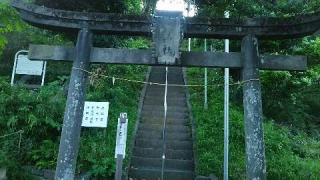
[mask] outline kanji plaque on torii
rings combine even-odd
[[[262,121],[261,88],[259,77],[259,69],[278,70],[307,70],[307,58],[302,56],[260,55],[258,51],[258,39],[273,39],[296,38],[312,34],[320,30],[320,13],[311,14],[285,18],[249,18],[243,19],[209,18],[205,19],[195,18],[183,18],[180,12],[157,12],[152,16],[131,16],[115,14],[90,13],[66,11],[46,8],[30,4],[26,4],[16,0],[12,4],[20,13],[22,19],[34,26],[57,31],[78,33],[77,43],[75,47],[50,46],[46,45],[30,45],[29,51],[29,58],[35,60],[64,60],[73,62],[66,109],[64,118],[55,179],[74,179],[76,160],[79,146],[81,121],[85,96],[85,91],[87,76],[86,71],[91,63],[124,64],[161,65],[191,67],[189,66],[228,68],[242,69],[243,95],[247,169],[247,179],[266,179],[266,168]],[[182,39],[191,37],[226,39],[235,39],[242,40],[241,53],[183,52],[179,50]],[[97,34],[143,36],[153,37],[154,45],[151,50],[135,50],[92,47],[92,36]]]

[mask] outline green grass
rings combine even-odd
[[[266,147],[267,171],[268,179],[316,179],[320,177],[320,142],[312,138],[301,132],[292,133],[290,128],[277,125],[271,121],[265,120],[264,125],[264,135]],[[196,132],[197,140],[196,144],[197,162],[196,170],[198,175],[206,175],[215,174],[220,180],[223,176],[223,143],[224,133],[223,129],[224,125],[223,120],[223,86],[209,87],[209,109],[204,111],[203,104],[203,88],[190,88],[191,101],[193,114],[196,122]],[[245,179],[245,147],[244,134],[243,113],[242,109],[231,102],[230,109],[230,150],[229,169],[230,179]],[[188,78],[189,84],[197,84],[202,81],[203,74],[203,70],[192,68],[188,70]],[[216,85],[223,83],[221,73],[214,71],[209,71],[209,84]],[[241,87],[231,87],[231,98],[233,94]]]
[[[128,113],[129,124],[128,125],[127,148],[127,155],[125,161],[126,166],[131,153],[130,150],[130,142],[137,118],[138,102],[142,88],[142,84],[129,83],[129,82],[116,81],[114,87],[112,84],[112,80],[105,78],[99,78],[89,90],[87,98],[88,100],[97,101],[109,101],[110,103],[108,126],[106,130],[92,129],[85,129],[82,134],[81,146],[79,160],[79,169],[85,170],[86,169],[91,171],[95,175],[99,176],[104,175],[103,177],[111,176],[115,170],[115,160],[114,156],[117,125],[118,118],[121,112],[125,112]],[[139,66],[130,66],[126,67],[122,66],[114,66],[117,68],[109,68],[104,70],[110,75],[115,74],[123,74],[121,77],[138,80],[144,80],[145,72],[146,68]]]

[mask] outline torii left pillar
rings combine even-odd
[[[246,179],[251,180],[266,180],[266,173],[265,150],[264,144],[263,125],[262,100],[261,99],[261,84],[259,78],[259,63],[258,42],[257,38],[253,35],[248,35],[243,38],[242,43],[242,61],[243,65],[242,69],[243,91],[244,120],[245,128],[246,159]]]
[[[74,179],[76,164],[80,142],[81,124],[82,120],[86,89],[87,79],[88,74],[82,70],[89,70],[90,57],[92,44],[92,34],[88,28],[84,28],[79,31],[77,41],[75,52],[75,58],[73,64],[67,100],[65,111],[63,124],[62,131],[59,148],[59,153],[58,157],[56,170],[55,175],[55,180],[70,180]]]

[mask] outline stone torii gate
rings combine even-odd
[[[15,0],[12,4],[19,12],[23,20],[36,27],[63,32],[78,33],[78,39],[75,47],[50,46],[46,45],[30,45],[29,58],[35,60],[72,61],[73,65],[60,143],[55,179],[73,179],[79,146],[81,126],[87,78],[87,73],[90,63],[123,64],[135,64],[157,66],[207,67],[240,69],[242,71],[244,116],[246,151],[246,179],[266,179],[266,171],[265,152],[263,136],[263,121],[261,97],[261,85],[259,79],[259,69],[274,70],[297,70],[301,71],[307,69],[307,58],[302,56],[290,56],[260,55],[258,49],[258,39],[282,39],[297,38],[313,34],[320,29],[320,13],[317,13],[286,18],[255,18],[237,19],[215,18],[202,19],[198,18],[183,18],[180,12],[157,12],[152,16],[132,16],[117,14],[89,13],[67,11],[47,8],[24,3],[19,0]],[[183,52],[179,50],[182,39],[191,37],[242,40],[241,53]],[[136,50],[92,47],[92,37],[99,34],[114,35],[146,36],[153,38],[154,46],[149,50]]]

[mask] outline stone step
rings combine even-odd
[[[173,101],[177,101],[186,102],[187,99],[186,98],[184,95],[168,96],[167,94],[167,102]],[[164,95],[152,95],[146,94],[145,99],[145,101],[148,100],[162,101],[163,103],[164,99]]]
[[[148,87],[147,85],[147,90],[158,91],[163,91],[165,90],[165,86],[163,85],[149,85]],[[168,86],[168,91],[177,92],[183,92],[185,91],[185,87],[177,86]]]
[[[156,148],[143,148],[136,146],[133,150],[133,154],[136,156],[154,158],[161,158],[163,154],[163,149],[158,147]],[[193,151],[184,149],[183,150],[171,149],[167,148],[166,151],[165,156],[166,154],[166,158],[171,159],[176,159],[189,160],[193,160]]]
[[[165,90],[165,86],[157,85],[148,85],[144,99],[141,115],[140,122],[136,136],[129,171],[129,179],[152,180],[159,180],[161,177],[162,168],[163,144],[164,98]],[[186,87],[169,86],[167,93],[167,103],[168,107],[167,112],[165,140],[166,145],[165,154],[164,179],[169,180],[193,180],[195,177],[194,170],[193,147],[188,109],[187,104],[186,91]],[[184,84],[182,68],[178,67],[169,67],[168,80],[168,84]],[[163,84],[165,83],[165,67],[152,67],[151,73],[149,77],[149,82],[157,82]]]
[[[175,103],[179,106],[181,105],[186,104],[186,102],[187,98],[183,96],[167,96],[167,103]],[[159,103],[159,102],[163,103],[164,101],[164,96],[160,94],[161,95],[146,95],[145,99],[144,97],[144,102],[152,102]]]
[[[178,78],[178,80],[174,79],[168,79],[168,87],[171,88],[179,88],[183,89],[184,88],[180,87],[184,85],[184,83],[183,79],[179,80]],[[149,83],[154,83],[152,84],[148,84],[153,86],[166,87],[164,86],[165,82],[166,82],[164,79],[156,78],[151,78],[150,80],[149,78]],[[159,84],[163,84],[163,85],[159,85]]]
[[[162,135],[163,137],[162,131],[151,131],[139,130],[137,133],[136,138],[149,138],[155,140],[162,140]],[[186,141],[191,139],[191,134],[189,133],[170,132],[167,132],[166,134],[166,138],[169,142],[169,140]]]
[[[183,81],[183,77],[182,73],[175,73],[171,72],[171,74],[169,71],[168,75],[168,79],[176,80],[180,80]],[[149,79],[156,78],[165,80],[165,77],[166,73],[164,72],[158,72],[156,73],[151,73],[149,77]]]
[[[140,138],[139,138],[138,137],[135,141],[135,147],[146,148],[162,148],[163,144],[163,140],[161,139]],[[193,149],[192,143],[191,139],[187,140],[175,140],[167,139],[166,142],[166,147],[167,149],[178,150]]]
[[[182,70],[178,68],[180,68],[180,67],[173,69],[172,68],[174,67],[168,67],[168,72],[170,75],[173,74],[178,75],[182,75]],[[158,73],[162,74],[165,74],[166,72],[166,71],[165,67],[156,67],[160,69],[152,69],[151,74],[160,74]]]
[[[190,127],[186,125],[166,125],[166,128],[167,132],[175,132],[186,133],[190,133]],[[140,123],[138,130],[142,129],[145,130],[152,131],[157,130],[162,131],[163,127],[163,124],[156,124],[144,123]]]
[[[165,73],[166,72],[166,68],[163,66],[157,66],[159,67],[153,66],[152,69],[151,74]],[[181,67],[168,67],[168,73],[171,74],[182,74],[182,70]]]
[[[164,110],[164,109],[163,105],[144,105],[142,109],[142,111],[158,111],[163,112]],[[188,109],[185,105],[184,107],[178,106],[168,106],[167,108],[168,112],[179,112],[181,113],[188,112]]]
[[[135,180],[160,180],[161,178],[161,169],[140,168],[131,168],[129,173],[130,175],[130,177],[128,178]],[[194,180],[194,175],[193,171],[177,170],[171,170],[165,169],[164,171],[164,175],[163,179],[168,180]]]
[[[185,90],[181,88],[179,89],[175,89],[177,90],[169,88],[168,87],[167,96],[168,97],[185,97]],[[164,97],[165,89],[159,88],[150,88],[152,89],[147,89],[146,94],[146,96],[159,96]]]
[[[182,78],[177,80],[172,79],[168,79],[168,82],[170,88],[170,85],[180,85],[178,86],[183,85],[184,85],[184,82]]]
[[[146,94],[146,96],[156,97],[159,96],[164,97],[165,89],[159,88],[153,88],[151,89],[147,89]],[[185,97],[185,90],[183,89],[173,90],[175,89],[168,88],[167,95],[167,97]]]
[[[163,67],[154,67],[156,66],[152,67],[152,69],[151,74],[155,74],[164,73],[166,72],[166,69]]]
[[[168,117],[166,121],[167,125],[190,125],[190,123],[189,119],[185,118],[185,119],[172,118]],[[160,117],[151,117],[153,118],[147,117],[141,117],[141,121],[139,122],[143,123],[158,124],[163,124],[163,121],[164,119]]]
[[[179,72],[176,71],[169,70],[168,72],[168,76],[171,77],[173,76],[178,77],[182,77],[183,75],[181,70],[180,72],[178,71]],[[157,71],[153,71],[149,74],[151,75],[163,77],[165,76],[166,72],[165,70],[161,70]]]
[[[148,100],[150,99],[158,101],[162,101],[162,102],[164,101],[164,97],[165,97],[163,93],[159,93],[157,94],[153,94],[155,95],[149,94],[151,95],[147,94],[146,95],[144,100]],[[183,101],[185,102],[187,100],[185,96],[181,94],[179,96],[178,94],[174,95],[167,94],[167,101]]]
[[[182,68],[180,67],[168,67],[168,70],[171,72],[177,72],[181,73],[182,72]]]
[[[150,88],[155,90],[159,89],[160,90],[164,89],[165,85],[164,86],[165,82],[166,81],[164,81],[159,84],[149,84],[153,82],[152,80],[149,80],[150,83],[148,84],[147,88]],[[186,88],[181,85],[184,85],[184,83],[182,80],[181,82],[169,83],[172,81],[169,81],[168,84],[176,84],[180,86],[178,86],[168,85],[168,89],[171,89],[182,90]]]
[[[149,99],[145,99],[144,102],[145,105],[160,105],[162,104],[163,106],[164,101],[163,99],[159,99],[147,98]],[[176,101],[168,99],[167,101],[167,105],[170,106],[177,106],[186,107],[187,103],[186,105],[186,101]]]
[[[147,89],[146,94],[147,95],[149,93],[164,93],[165,91],[165,86],[163,85],[148,85],[146,91]],[[168,90],[167,93],[174,93],[172,92],[179,93],[183,93],[183,88],[172,87],[168,87],[167,90]]]
[[[184,81],[183,78],[170,78],[169,76],[168,80],[168,84],[179,84],[184,85]],[[162,77],[151,77],[153,76],[149,77],[149,82],[156,83],[166,84],[164,83],[166,82],[165,79]]]
[[[131,168],[148,168],[161,169],[162,165],[162,158],[147,158],[135,156],[132,156],[131,161]],[[165,169],[178,170],[184,170],[191,171],[194,169],[194,165],[193,160],[185,160],[169,159],[165,159]]]
[[[141,114],[142,117],[147,118],[160,117],[164,117],[164,111],[143,111]],[[184,112],[183,113],[175,112],[170,111],[172,112],[167,112],[167,118],[171,118],[184,119],[188,117],[188,114]]]
[[[181,92],[168,91],[167,93],[167,97],[181,97],[181,98],[185,97],[185,93]],[[164,97],[164,91],[157,91],[159,92],[153,91],[148,91],[146,94],[146,96],[150,97],[159,96]]]

